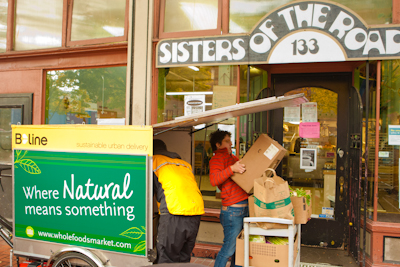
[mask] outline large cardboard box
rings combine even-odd
[[[278,245],[263,243],[249,242],[249,266],[260,267],[268,266],[281,267],[288,267],[289,245]],[[236,265],[244,266],[244,241],[243,237],[244,235],[243,230],[238,236],[236,240]],[[294,263],[296,260],[298,249],[298,240],[296,237],[294,244],[294,252],[293,250]]]
[[[246,171],[242,174],[236,173],[231,177],[240,187],[248,193],[250,193],[253,188],[255,179],[260,178],[267,168],[276,169],[280,162],[283,158],[286,153],[286,149],[285,149],[276,141],[271,138],[265,134],[259,135],[259,137],[242,159],[241,163],[245,164]]]
[[[310,205],[307,205],[305,197],[301,197],[293,196],[291,198],[291,203],[292,201],[295,216],[294,217],[294,223],[297,224],[306,224],[311,218],[312,211],[312,207],[311,198],[310,201]],[[306,193],[310,195],[311,194],[310,190],[306,190]]]

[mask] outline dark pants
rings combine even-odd
[[[201,216],[185,216],[166,214],[162,214],[159,219],[159,223],[157,241],[157,263],[169,263],[190,262],[192,251],[195,245],[197,235],[200,223]]]

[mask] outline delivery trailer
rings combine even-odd
[[[154,137],[166,141],[169,150],[178,152],[184,160],[194,164],[194,127],[203,124],[206,128],[229,118],[290,106],[294,106],[308,101],[302,93],[290,96],[272,97],[216,109],[149,126],[52,125],[13,125],[12,130],[13,170],[13,217],[12,228],[13,234],[12,253],[18,258],[28,259],[18,261],[18,267],[33,266],[75,266],[79,267],[88,266],[94,267],[113,266],[126,267],[151,265],[154,259],[153,240],[153,215],[154,211],[152,186],[152,142]]]

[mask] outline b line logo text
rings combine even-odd
[[[17,133],[15,135],[15,143],[18,144],[27,144],[27,143],[31,145],[41,145],[46,146],[48,141],[46,137],[42,137],[36,136],[33,134],[27,134],[29,135]]]

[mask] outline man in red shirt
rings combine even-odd
[[[248,194],[230,178],[235,173],[243,173],[245,170],[245,165],[241,163],[235,155],[232,155],[232,151],[231,132],[218,130],[210,134],[210,142],[214,155],[210,161],[210,182],[212,186],[217,186],[221,190],[222,206],[220,216],[220,221],[223,227],[224,235],[223,245],[216,258],[214,267],[224,267],[231,256],[231,267],[235,267],[236,238],[243,228],[243,218],[249,216],[248,203]]]

